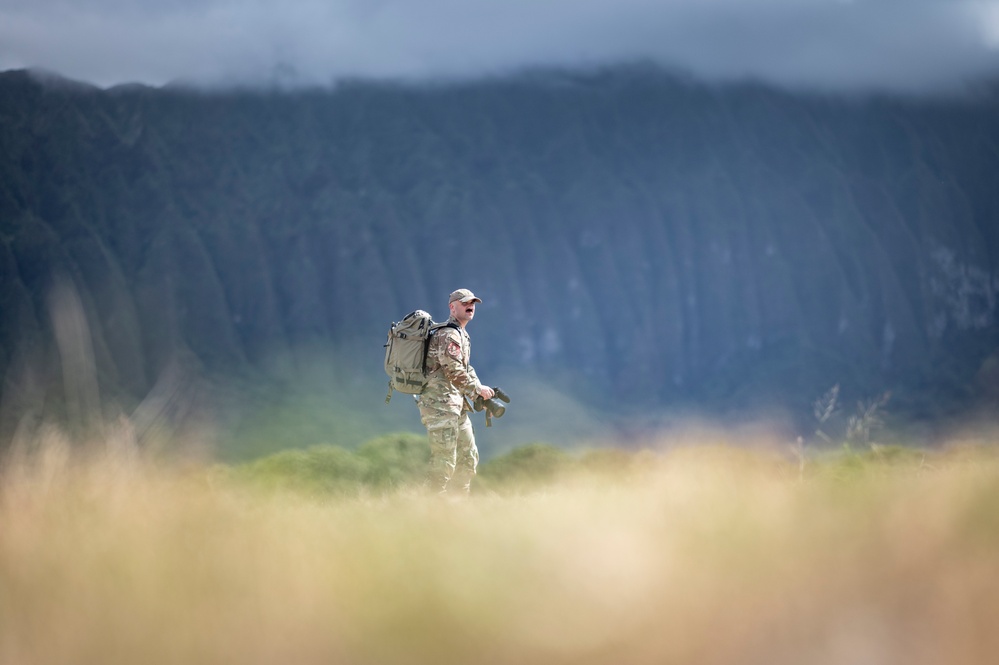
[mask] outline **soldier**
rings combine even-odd
[[[449,303],[450,316],[446,325],[435,330],[429,340],[426,363],[428,383],[418,400],[422,423],[427,427],[431,451],[427,485],[442,495],[446,495],[448,489],[458,487],[467,495],[478,463],[478,453],[468,412],[472,410],[468,400],[478,395],[488,400],[494,396],[493,388],[482,385],[469,361],[470,355],[470,340],[465,328],[474,315],[475,305],[481,302],[469,289],[458,289],[450,294]]]

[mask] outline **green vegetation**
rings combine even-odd
[[[354,451],[330,445],[283,451],[245,463],[217,468],[221,476],[250,487],[271,491],[290,492],[314,497],[335,496],[372,496],[417,489],[422,483],[430,453],[425,435],[397,433],[368,441]],[[553,445],[537,443],[519,447],[482,463],[475,484],[477,493],[506,493],[537,490],[575,476],[620,478],[634,472],[646,454],[637,455],[622,450],[600,449],[573,455]]]
[[[562,475],[568,472],[572,461],[568,453],[556,447],[544,444],[537,443],[518,448],[483,465],[480,474],[487,486],[520,485],[541,485],[553,483]]]
[[[362,492],[379,493],[415,486],[421,482],[430,455],[426,437],[408,433],[400,433],[382,437],[365,443],[353,452],[337,446],[330,445],[288,450],[233,467],[225,473],[232,479],[265,489],[297,492],[314,495],[357,495]]]

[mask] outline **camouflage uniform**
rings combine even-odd
[[[451,479],[455,480],[451,487],[460,487],[465,493],[469,492],[471,480],[475,474],[479,457],[468,412],[472,409],[467,399],[473,399],[482,386],[469,362],[470,354],[470,338],[451,316],[448,326],[435,330],[430,338],[427,354],[427,368],[428,384],[417,400],[422,420],[427,429],[431,448],[431,456],[427,482],[429,487],[442,494],[446,493]]]

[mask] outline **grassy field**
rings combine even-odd
[[[419,439],[400,434],[351,452],[333,448],[290,452],[238,467],[160,460],[138,453],[124,425],[94,446],[72,446],[55,431],[9,453],[0,472],[0,664],[110,663],[527,663],[950,664],[995,662],[999,643],[999,453],[988,438],[931,451],[888,448],[821,453],[709,434],[637,453],[602,451],[571,455],[546,446],[526,447],[483,465],[472,499],[451,502],[422,494],[414,481],[422,464]]]

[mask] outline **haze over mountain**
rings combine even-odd
[[[841,91],[876,90],[922,92],[952,89],[999,72],[999,4],[994,0],[791,0],[489,0],[298,0],[190,1],[182,0],[0,0],[0,69],[42,68],[103,86],[135,82],[159,86],[177,80],[209,85],[326,85],[344,78],[470,79],[514,72],[527,67],[588,67],[644,59],[711,81],[758,80],[777,85]]]
[[[84,413],[98,394],[134,406],[178,372],[217,379],[207,400],[224,401],[225,377],[262,375],[290,356],[299,375],[318,371],[362,403],[381,406],[381,346],[388,323],[419,307],[443,318],[450,289],[468,286],[485,300],[471,329],[478,374],[523,383],[619,414],[652,413],[683,403],[707,410],[782,408],[808,419],[812,401],[836,382],[854,399],[892,390],[901,411],[925,418],[985,404],[996,395],[999,340],[999,96],[983,88],[973,95],[921,98],[797,93],[759,84],[709,84],[649,65],[584,70],[543,70],[475,81],[429,84],[354,82],[327,89],[203,91],[135,86],[101,89],[14,70],[0,75],[0,366],[5,382],[0,416],[7,438],[29,409]]]

